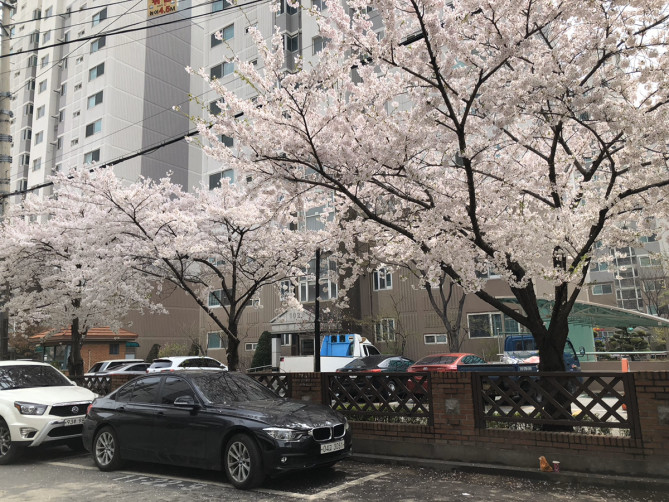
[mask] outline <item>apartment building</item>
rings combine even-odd
[[[146,3],[115,2],[111,3],[100,0],[51,1],[27,0],[18,3],[11,19],[10,49],[11,53],[10,88],[12,95],[12,134],[13,138],[10,192],[42,186],[53,172],[105,163],[116,163],[113,168],[118,175],[132,182],[140,176],[159,178],[170,172],[177,183],[187,186],[199,180],[199,164],[183,141],[125,161],[120,160],[188,132],[190,127],[188,95],[193,78],[184,71],[198,51],[192,51],[192,38],[200,28],[190,21],[190,2],[180,2],[184,10],[170,16],[171,25],[160,27],[161,17],[147,18]],[[172,110],[178,104],[182,111]]]

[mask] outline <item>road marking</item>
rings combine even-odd
[[[347,489],[353,486],[358,485],[388,474],[387,472],[379,472],[361,478],[355,479],[329,489],[321,491],[317,493],[309,495],[305,494],[268,489],[258,489],[253,491],[267,494],[294,498],[304,500],[317,500]]]
[[[123,476],[113,478],[115,482],[123,481],[127,483],[134,482],[139,482],[142,484],[148,484],[160,487],[165,487],[171,484],[174,488],[189,489],[195,488],[191,487],[174,486],[182,482],[186,482],[195,485],[206,485],[232,489],[232,486],[223,482],[214,482],[177,476],[164,476],[144,475],[129,471],[119,471],[112,472]],[[258,489],[249,491],[309,501],[321,499],[352,487],[372,480],[387,475],[389,472],[378,472],[373,474],[352,480],[314,494],[306,494],[269,489]],[[51,461],[47,464],[58,466],[74,468],[84,470],[92,470],[99,471],[98,467],[65,462]]]

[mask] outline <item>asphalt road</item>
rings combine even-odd
[[[477,473],[454,473],[414,467],[363,463],[352,461],[342,462],[333,468],[296,473],[267,481],[261,488],[248,492],[238,491],[224,481],[221,473],[140,463],[128,463],[119,471],[105,473],[98,470],[88,454],[71,452],[64,447],[30,451],[19,463],[0,467],[0,501],[5,502],[55,501],[82,502],[100,500],[120,502],[186,501],[190,502],[232,500],[236,502],[259,501],[391,501],[510,501],[527,500],[628,502],[633,501],[668,501],[669,493],[608,489],[584,486],[580,487]]]

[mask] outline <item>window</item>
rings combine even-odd
[[[35,145],[42,143],[43,139],[44,139],[44,135],[43,131],[42,131],[35,133]]]
[[[52,7],[48,7],[45,11],[45,18],[47,18],[51,17],[53,12],[53,8]]]
[[[214,47],[223,43],[223,41],[228,41],[234,37],[234,23],[220,30],[221,36],[220,40],[216,35],[217,32],[211,35],[211,47]]]
[[[219,100],[214,100],[216,101],[212,101],[209,105],[209,111],[212,115],[216,115],[220,114],[222,110],[221,109],[217,104]]]
[[[35,90],[35,79],[33,78],[31,79],[29,79],[26,85],[27,89],[30,90]]]
[[[387,290],[392,290],[392,274],[389,269],[383,267],[374,271],[373,276],[373,287],[374,291]]]
[[[245,343],[245,351],[255,351],[257,347],[257,343]]]
[[[58,150],[62,149],[63,143],[63,137],[61,136],[62,137],[58,137],[56,143],[56,149]]]
[[[314,355],[314,339],[312,338],[301,338],[300,341],[300,354],[303,355]]]
[[[231,3],[226,0],[217,0],[212,3],[212,12],[218,12],[228,8],[231,6]]]
[[[285,38],[285,50],[294,53],[299,51],[299,35],[286,35]]]
[[[38,58],[36,55],[33,55],[28,58],[28,67],[35,67],[37,66]]]
[[[94,122],[90,124],[87,125],[86,128],[85,136],[88,137],[100,132],[101,132],[101,127],[102,119],[99,119]]]
[[[95,40],[91,43],[91,47],[90,52],[93,53],[97,52],[105,46],[105,38],[104,36]]]
[[[234,183],[234,170],[229,169],[209,176],[209,189],[212,190],[221,186],[221,180],[227,179],[229,183]]]
[[[33,11],[33,20],[37,20],[41,19],[41,11],[38,9],[37,9]]]
[[[77,140],[76,138],[71,140],[71,146],[74,146],[78,144],[78,138]]]
[[[387,342],[396,342],[395,323],[395,319],[390,318],[386,318],[379,321],[375,323],[375,343]]]
[[[88,96],[87,106],[88,110],[94,107],[103,102],[103,91],[101,91],[89,97]]]
[[[290,334],[282,334],[281,337],[281,346],[291,346],[292,344],[292,335]]]
[[[93,16],[92,19],[92,26],[95,26],[100,23],[106,19],[107,19],[107,8],[104,8]]]
[[[155,403],[158,395],[158,389],[160,384],[161,378],[160,376],[150,376],[152,377],[147,377],[137,380],[134,386],[132,396],[129,402],[142,403]]]
[[[195,402],[195,396],[192,389],[188,383],[181,378],[170,376],[166,378],[162,388],[160,400],[161,404],[165,404],[172,405],[176,399],[182,397],[190,397]]]
[[[498,336],[506,332],[511,332],[516,333],[520,331],[519,324],[511,319],[506,319],[500,312],[494,313],[468,314],[468,318],[469,334],[470,338],[480,338]]]
[[[23,166],[28,166],[30,163],[30,155],[28,154],[21,154],[21,156],[19,158],[19,164]]]
[[[640,238],[640,242],[643,243],[656,242],[656,237],[655,235],[652,235],[648,236],[643,236]]]
[[[91,81],[95,79],[104,74],[104,67],[105,67],[104,63],[102,63],[94,67],[89,70],[89,81]]]
[[[287,300],[290,295],[293,291],[293,285],[291,280],[284,280],[280,282],[280,287],[279,285],[280,290],[279,292],[280,296],[280,300],[283,301]]]
[[[592,294],[595,295],[603,295],[612,294],[613,290],[612,289],[612,285],[610,284],[600,284],[598,285],[593,285],[592,288]]]
[[[327,44],[327,40],[320,36],[319,36],[312,38],[312,52],[314,55],[320,52],[324,49]]]
[[[82,86],[82,83],[77,83],[79,84],[75,84],[74,88],[74,92],[75,91],[81,90]]]
[[[43,36],[43,44],[44,44],[49,41],[51,37],[51,33],[50,31],[46,31]]]
[[[217,78],[221,78],[222,76],[226,76],[234,72],[234,62],[225,62],[215,66],[211,68],[210,75],[211,79]]]
[[[73,117],[77,117],[80,116],[80,112],[81,111],[77,110],[73,112]]]
[[[38,107],[37,112],[37,117],[38,119],[44,116],[45,114],[45,105]]]
[[[287,13],[288,15],[292,15],[296,13],[297,13],[298,9],[294,7],[292,7],[288,4],[288,0],[280,0],[280,10],[279,14]]]
[[[90,164],[94,162],[98,162],[100,159],[100,151],[101,150],[97,149],[92,151],[85,154],[84,157],[84,164]]]
[[[47,80],[44,80],[40,82],[38,86],[38,92],[41,93],[47,90]]]
[[[120,344],[118,343],[110,343],[109,346],[109,354],[112,355],[116,355],[120,354]]]
[[[321,12],[322,11],[327,9],[327,5],[325,0],[312,0],[311,5],[312,3],[312,7],[318,8]]]
[[[41,158],[37,158],[39,159],[34,160],[32,169],[33,171],[37,171],[41,169]]]
[[[34,105],[31,103],[29,103],[25,105],[24,110],[24,115],[32,115],[34,110]]]
[[[220,135],[219,139],[223,145],[231,149],[234,145],[234,139],[231,137],[224,135]]]
[[[211,332],[207,333],[207,349],[216,349],[227,348],[227,338],[222,331]]]
[[[640,267],[644,267],[659,266],[661,265],[661,259],[655,258],[653,258],[649,256],[639,256],[638,258]]]
[[[60,92],[61,96],[65,96],[67,91],[67,84],[65,83],[63,83],[61,87]]]
[[[37,31],[34,32],[30,34],[29,43],[32,44],[38,44],[39,42],[39,37],[40,33]]]
[[[222,289],[221,289],[210,292],[208,299],[208,306],[213,308],[223,306],[229,306],[230,302]]]
[[[84,58],[85,57],[81,56],[76,59],[76,64],[79,64],[83,62]]]
[[[326,258],[321,258],[320,283],[318,289],[318,295],[320,300],[329,300],[337,297],[337,284],[336,280],[337,276],[337,267],[335,262]],[[315,275],[316,269],[316,261],[314,257],[310,262],[307,270],[305,276],[300,277],[299,286],[299,298],[301,302],[314,302],[317,292]]]
[[[22,139],[25,140],[30,140],[32,137],[32,130],[29,128],[27,128],[22,131]]]
[[[425,334],[424,337],[424,342],[426,345],[437,344],[448,344],[448,340],[447,335],[443,334]]]
[[[40,62],[40,66],[41,68],[45,68],[49,63],[49,56],[48,54],[41,58]]]

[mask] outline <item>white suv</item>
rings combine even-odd
[[[151,365],[147,370],[147,373],[182,370],[187,369],[212,370],[227,370],[227,366],[212,358],[197,356],[176,356],[174,357],[166,357],[155,359]]]
[[[101,373],[105,373],[122,366],[132,363],[141,363],[145,361],[142,359],[117,359],[113,360],[107,360],[96,362],[85,374],[85,376],[93,376],[97,375]]]
[[[82,427],[88,407],[97,396],[89,390],[78,386],[49,364],[23,361],[0,361],[0,464],[7,464],[13,461],[24,447],[34,447],[44,443],[63,442],[77,449],[81,444]]]

